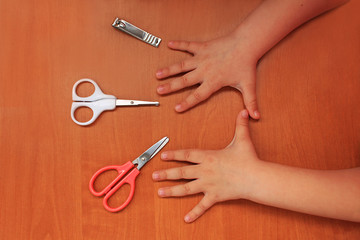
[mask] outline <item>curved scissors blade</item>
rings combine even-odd
[[[133,165],[137,164],[137,169],[139,170],[149,161],[169,142],[169,137],[164,137],[147,150],[131,163],[135,164]]]

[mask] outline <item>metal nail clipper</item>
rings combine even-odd
[[[116,18],[112,25],[115,28],[120,30],[149,44],[155,47],[158,47],[161,41],[161,38],[159,38],[135,26],[129,23],[124,20],[117,18]]]

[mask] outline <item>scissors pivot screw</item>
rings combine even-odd
[[[141,157],[141,160],[144,161],[147,159],[145,157]]]

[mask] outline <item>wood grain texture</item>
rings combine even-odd
[[[167,96],[158,96],[155,90],[158,83],[154,75],[157,69],[185,58],[187,54],[170,50],[165,46],[169,40],[207,40],[229,33],[261,2],[248,0],[234,1],[155,1],[125,0],[89,1],[0,0],[0,239],[272,239],[360,239],[360,224],[311,216],[265,206],[242,200],[218,203],[192,225],[184,223],[183,216],[201,199],[201,195],[182,198],[161,199],[157,195],[157,188],[175,183],[152,181],[151,175],[154,170],[180,165],[173,162],[162,162],[158,156],[143,168],[138,178],[134,199],[124,211],[114,214],[104,211],[101,199],[90,195],[88,183],[93,173],[101,167],[111,164],[121,164],[136,157],[163,136],[170,136],[170,141],[165,149],[199,148],[206,149],[221,149],[232,140],[236,115],[243,107],[241,94],[230,88],[224,88],[204,103],[186,113],[178,114],[174,111],[175,104],[188,95],[192,88]],[[259,63],[257,71],[257,93],[262,120],[250,123],[251,134],[259,156],[265,160],[298,167],[321,169],[336,169],[360,166],[360,26],[360,1],[352,1],[346,5],[318,17],[294,31],[264,56]],[[74,82],[85,76],[97,81],[103,91],[121,98],[160,101],[161,107],[126,108],[104,113],[91,127],[79,127],[70,119],[71,91]],[[121,17],[163,39],[158,50],[112,28],[111,24],[115,17]]]

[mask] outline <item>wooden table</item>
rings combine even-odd
[[[159,96],[155,91],[159,82],[155,77],[156,70],[188,57],[185,53],[168,50],[166,45],[169,40],[208,40],[230,33],[261,1],[175,1],[65,0],[61,1],[29,0],[0,0],[0,239],[272,239],[360,239],[360,224],[321,218],[260,205],[245,200],[231,201],[217,204],[193,224],[185,224],[183,216],[201,199],[201,195],[182,198],[161,199],[157,195],[157,188],[176,184],[172,182],[152,182],[151,175],[154,170],[178,166],[176,162],[162,162],[158,156],[143,168],[138,178],[134,199],[124,211],[114,214],[104,210],[101,199],[90,195],[88,183],[92,175],[98,168],[111,164],[121,164],[136,157],[163,136],[169,136],[170,141],[165,149],[199,148],[204,149],[222,149],[232,140],[237,113],[244,108],[241,94],[231,88],[224,88],[204,103],[180,115],[174,111],[175,104],[188,95],[194,88],[166,96]],[[319,169],[336,169],[360,166],[360,28],[359,1],[353,1],[307,23],[289,35],[262,58],[257,68],[257,93],[262,120],[250,122],[251,134],[259,156],[265,160],[299,167]],[[105,113],[90,127],[81,127],[73,123],[70,117],[72,84],[84,77],[94,79],[105,92],[126,99],[161,101],[160,107],[124,108]],[[121,17],[163,39],[157,49],[110,27],[115,17]],[[89,113],[81,111],[78,116],[83,119]]]

